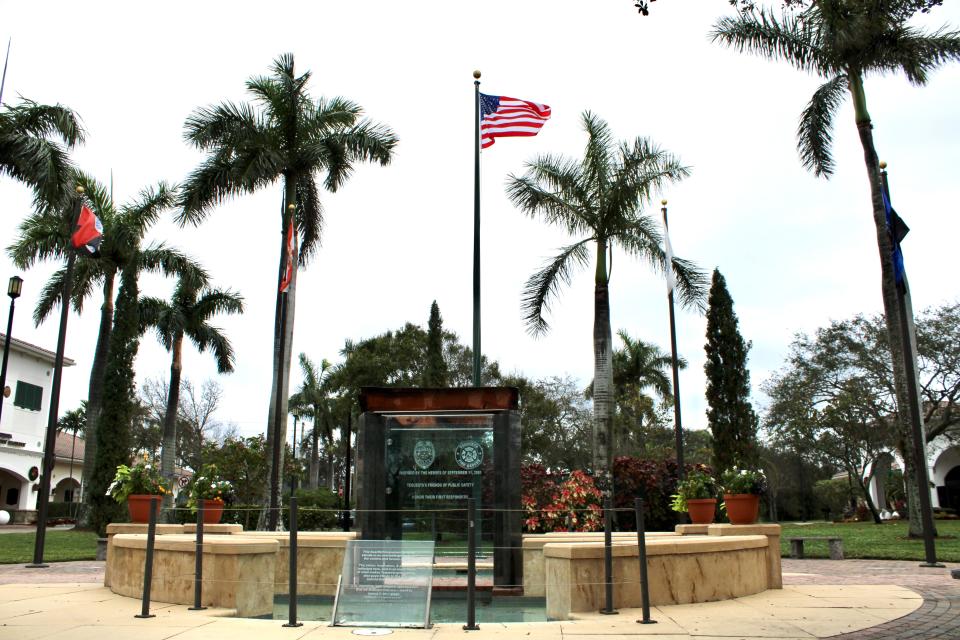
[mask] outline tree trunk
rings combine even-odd
[[[284,451],[283,444],[286,440],[286,418],[288,414],[289,380],[295,312],[295,305],[298,270],[298,255],[295,250],[293,257],[293,266],[291,282],[286,294],[280,294],[278,289],[275,318],[274,355],[270,402],[267,424],[267,446],[268,458],[267,462],[268,482],[265,488],[264,505],[269,507],[272,488],[271,481],[273,474],[273,459],[272,455],[274,438],[278,438],[280,443],[279,470],[277,477],[279,495],[282,484]],[[285,179],[285,191],[284,210],[282,218],[281,251],[278,284],[282,280],[286,250],[285,244],[286,230],[286,203],[296,204],[296,176],[288,175]],[[283,353],[280,353],[281,309],[283,295],[287,296],[284,346]],[[275,424],[277,393],[280,392],[280,425]],[[259,527],[265,529],[269,515],[266,508],[261,515]],[[280,379],[281,389],[277,389],[277,371],[281,370]]]
[[[857,483],[864,497],[866,503],[870,511],[875,524],[882,524],[882,520],[870,493],[869,488],[870,481],[872,480],[872,475],[865,479],[858,473],[851,472],[853,468],[855,472],[855,467],[848,467],[847,471],[850,476],[856,475],[857,479]]]
[[[172,482],[175,473],[177,434],[177,418],[179,402],[179,395],[182,366],[182,353],[183,335],[180,331],[174,338],[172,349],[172,358],[167,403],[164,418],[162,438],[161,471],[164,478]],[[167,509],[172,509],[174,505],[172,491],[164,495],[163,506]],[[169,522],[174,522],[174,511],[167,511]],[[196,474],[200,472],[199,468],[195,470]]]
[[[611,444],[613,398],[612,345],[612,333],[610,321],[609,294],[606,262],[607,244],[606,240],[597,240],[597,263],[595,281],[595,313],[593,338],[595,371],[593,389],[594,417],[593,446],[593,470],[598,484],[603,491],[612,491]]]
[[[96,432],[102,406],[104,382],[111,333],[113,325],[115,271],[105,274],[103,289],[103,301],[99,329],[94,358],[89,379],[85,429],[84,431],[85,447],[81,479],[83,484],[82,499],[85,505],[90,505],[89,493],[86,489],[94,473],[96,452]],[[88,527],[87,516],[89,509],[83,508],[83,525]]]
[[[321,419],[319,411],[315,411],[313,422],[311,454],[309,469],[309,476],[308,485],[310,489],[314,490],[318,488],[319,484],[319,423]]]
[[[881,285],[884,313],[891,354],[897,410],[895,418],[899,436],[903,443],[902,448],[909,516],[909,536],[914,537],[922,536],[918,475],[913,454],[913,438],[911,428],[911,412],[918,411],[919,407],[913,406],[909,399],[905,361],[903,351],[904,340],[908,339],[906,329],[900,321],[894,267],[892,261],[892,242],[887,229],[885,208],[882,193],[882,183],[877,155],[872,135],[872,123],[866,108],[866,104],[861,75],[851,71],[848,76],[856,114],[856,122],[863,150],[871,194],[873,215],[881,266]]]

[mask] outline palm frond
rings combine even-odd
[[[34,208],[56,207],[72,193],[73,166],[66,151],[58,144],[42,138],[25,135],[18,131],[7,131],[5,126],[0,132],[0,175],[7,175],[34,188]]]
[[[155,332],[159,342],[168,351],[172,350],[175,337],[177,323],[174,318],[175,310],[167,301],[154,297],[144,296],[138,300],[138,311],[141,334],[151,329]]]
[[[549,325],[544,316],[550,309],[551,299],[557,295],[562,285],[569,285],[575,267],[585,267],[589,261],[588,243],[596,239],[591,237],[563,248],[559,254],[544,264],[543,268],[530,277],[524,287],[521,306],[524,312],[524,321],[529,332],[535,336],[545,335],[549,330]]]
[[[19,269],[30,269],[37,261],[52,260],[62,260],[65,256],[64,249],[67,243],[67,227],[61,214],[54,212],[34,212],[24,219],[19,226],[19,235],[15,241],[7,247],[8,256]]]
[[[889,46],[878,49],[876,58],[879,64],[891,71],[902,70],[913,85],[926,85],[928,73],[948,62],[960,59],[960,31],[948,31],[945,26],[930,34],[926,34],[914,28],[904,27],[895,33]]]
[[[150,227],[155,224],[161,214],[175,205],[177,197],[176,187],[161,181],[155,186],[146,187],[140,191],[137,198],[121,207],[119,215],[120,224],[127,228],[128,232],[138,239],[142,238]]]
[[[197,290],[207,285],[209,281],[209,274],[198,262],[191,257],[176,249],[168,247],[163,243],[152,243],[138,253],[139,270],[160,273],[168,277],[176,277],[185,282],[191,287]]]
[[[212,289],[203,291],[193,306],[193,317],[202,322],[220,313],[241,314],[245,310],[242,296],[232,290]]]
[[[666,257],[662,247],[662,238],[650,217],[643,217],[636,220],[634,224],[614,236],[628,253],[645,259],[659,274],[664,275],[667,268]],[[676,284],[675,292],[677,300],[682,307],[696,310],[701,313],[705,313],[710,281],[706,273],[691,261],[674,256],[672,266]]]
[[[188,333],[188,335],[201,353],[208,349],[213,353],[219,373],[228,373],[234,371],[235,355],[229,339],[222,333],[220,329],[211,325],[205,324]]]
[[[226,147],[232,151],[242,144],[252,131],[260,130],[264,125],[262,119],[250,104],[225,101],[216,106],[197,108],[185,120],[183,138],[192,145],[203,150]]]
[[[83,128],[78,115],[70,109],[60,104],[52,105],[44,105],[28,99],[22,99],[20,104],[13,106],[7,106],[5,116],[11,120],[15,128],[36,137],[44,137],[55,136],[68,147],[72,147],[85,141],[86,132]]]
[[[237,175],[234,166],[229,157],[219,154],[214,154],[202,161],[200,165],[190,173],[182,185],[177,205],[181,210],[174,219],[182,226],[188,223],[196,225],[202,221],[213,207],[223,202],[229,197],[245,193],[252,193],[255,189],[256,183]]]
[[[364,120],[350,128],[342,131],[331,132],[319,139],[305,145],[302,151],[305,165],[312,165],[312,169],[323,167],[326,171],[324,186],[328,191],[335,192],[352,175],[354,162],[376,162],[385,166],[391,162],[393,151],[398,142],[396,135],[388,126]]]
[[[298,264],[306,264],[315,254],[321,245],[321,236],[324,222],[323,215],[324,211],[316,183],[312,175],[300,175],[297,192],[298,214],[298,226],[301,236]]]
[[[599,203],[599,209],[603,209],[603,195],[611,177],[609,173],[613,165],[614,139],[608,124],[598,116],[588,110],[582,113],[582,125],[588,136],[588,140],[582,161],[582,173],[586,183],[594,188],[594,192],[589,195]]]
[[[810,21],[803,19],[797,13],[785,12],[781,21],[765,10],[724,17],[717,21],[710,33],[711,41],[731,47],[739,52],[754,53],[767,58],[783,60],[804,71],[833,76],[843,71],[838,65],[830,60],[825,51],[819,46],[820,40],[819,34]]]
[[[834,173],[834,163],[832,157],[832,139],[833,121],[835,114],[843,102],[848,90],[848,77],[842,73],[819,87],[802,113],[797,131],[798,148],[803,166],[817,176],[829,177]]]
[[[552,156],[542,156],[527,164],[527,173],[520,178],[512,174],[508,176],[506,192],[511,202],[529,216],[541,215],[546,222],[560,226],[573,236],[588,232],[592,226],[592,204],[579,165],[569,160]]]

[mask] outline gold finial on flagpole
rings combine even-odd
[[[668,202],[667,199],[662,199],[661,202],[662,206],[666,206]]]
[[[75,190],[78,195],[82,195],[86,192],[85,191],[84,187],[80,185],[77,185]]]
[[[480,79],[481,75],[481,71],[479,70],[474,70],[473,73],[473,77],[478,80]]]
[[[887,166],[887,163],[884,161],[880,161],[879,166],[881,170],[885,170]]]
[[[294,204],[289,204],[287,208],[291,213],[295,211],[296,209],[296,205]]]

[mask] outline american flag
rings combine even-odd
[[[496,137],[535,136],[546,121],[551,115],[551,108],[546,105],[504,96],[495,96],[480,93],[481,117],[480,127],[481,135],[481,145],[484,149],[494,144]]]

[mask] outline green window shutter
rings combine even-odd
[[[17,381],[14,403],[15,406],[26,409],[36,411],[40,411],[42,403],[42,399],[43,391],[42,387],[21,381]]]

